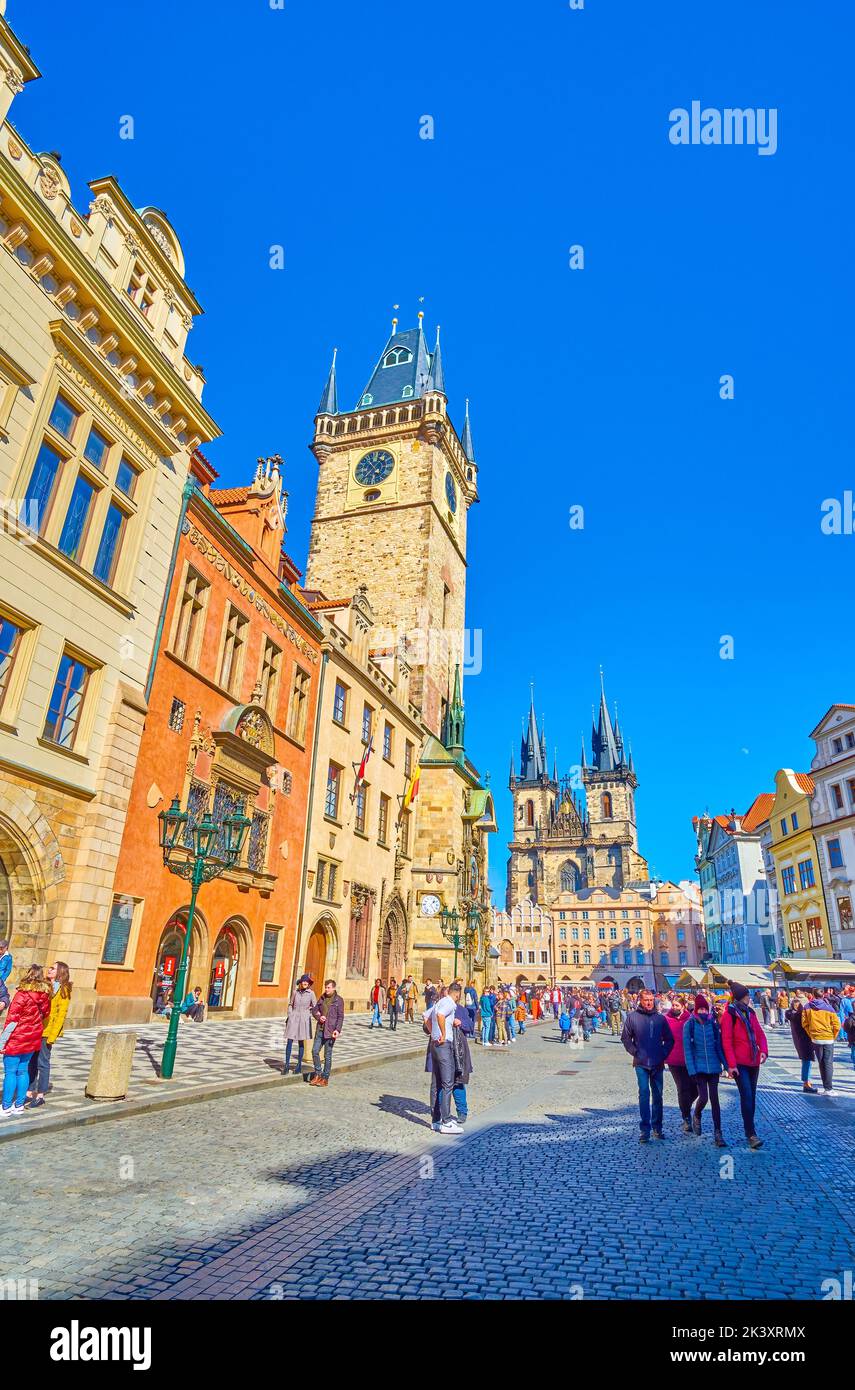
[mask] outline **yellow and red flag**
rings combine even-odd
[[[403,801],[402,809],[407,810],[415,799],[419,791],[420,767],[417,761],[410,780],[406,789]]]

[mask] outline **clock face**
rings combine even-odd
[[[434,894],[424,894],[420,900],[420,908],[422,917],[433,917],[437,915],[440,910],[441,905],[439,897]]]
[[[372,450],[364,455],[356,466],[355,473],[356,481],[362,486],[376,485],[386,480],[392,472],[394,465],[394,460],[391,454],[383,450]]]
[[[457,503],[457,495],[454,480],[450,472],[447,472],[445,482],[445,489],[448,506],[452,513],[456,513]]]

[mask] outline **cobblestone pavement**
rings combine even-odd
[[[199,1025],[181,1021],[175,1076],[169,1081],[159,1080],[160,1061],[167,1032],[166,1020],[131,1028],[75,1029],[63,1035],[52,1051],[51,1089],[46,1105],[34,1111],[26,1110],[19,1119],[1,1121],[0,1139],[38,1125],[52,1124],[59,1118],[80,1119],[105,1107],[86,1098],[85,1091],[97,1035],[101,1031],[137,1033],[128,1100],[152,1105],[225,1083],[251,1083],[270,1080],[283,1072],[285,1019],[207,1021]],[[336,1045],[336,1062],[340,1066],[398,1054],[421,1044],[421,1025],[400,1023],[393,1032],[385,1022],[381,1030],[369,1029],[369,1013],[347,1016],[341,1038]],[[311,1044],[306,1044],[305,1065],[311,1065]],[[290,1063],[296,1066],[296,1044]]]
[[[420,1059],[399,1057],[335,1079],[326,1091],[287,1086],[6,1145],[3,1149],[5,1220],[0,1238],[0,1277],[37,1279],[41,1298],[622,1298],[821,1298],[821,1281],[855,1267],[855,1239],[851,1226],[851,1139],[855,1117],[855,1075],[846,1049],[838,1048],[838,1097],[803,1096],[788,1031],[772,1032],[773,1055],[762,1074],[757,1123],[766,1147],[751,1154],[742,1139],[735,1086],[723,1085],[724,1130],[733,1147],[716,1151],[707,1126],[702,1139],[680,1134],[670,1078],[666,1082],[666,1143],[638,1146],[633,1074],[619,1041],[601,1035],[581,1050],[561,1046],[550,1023],[504,1050],[476,1051],[467,1130],[461,1139],[433,1134],[427,1123],[426,1082]],[[323,1238],[324,1259],[311,1254]]]

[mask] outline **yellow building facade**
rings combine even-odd
[[[185,355],[186,338],[200,307],[185,282],[181,244],[163,213],[152,207],[136,211],[113,178],[94,181],[88,211],[77,211],[59,156],[32,151],[7,119],[13,99],[39,72],[5,19],[0,19],[0,295],[0,684],[0,895],[17,967],[64,958],[75,981],[71,1021],[90,1022],[95,1004],[94,983],[110,912],[112,884],[145,711],[147,675],[183,503],[182,495],[192,449],[219,433],[201,403],[203,377]]]
[[[775,796],[769,815],[770,837],[769,851],[774,864],[775,882],[785,949],[797,956],[813,956],[824,959],[832,956],[832,945],[817,848],[812,824],[811,801],[815,793],[814,779],[808,774],[797,773],[790,769],[780,769],[775,776]]]

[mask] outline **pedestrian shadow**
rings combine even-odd
[[[282,1058],[276,1058],[266,1057],[262,1059],[264,1065],[277,1072],[281,1075],[285,1074],[284,1062]]]
[[[430,1106],[423,1101],[407,1097],[382,1094],[377,1101],[371,1102],[373,1107],[379,1109],[382,1113],[394,1115],[424,1128],[430,1128]]]

